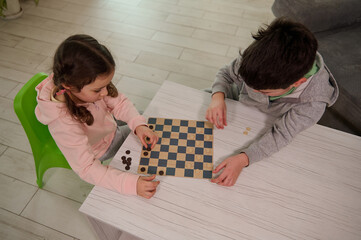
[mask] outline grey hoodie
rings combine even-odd
[[[229,64],[220,69],[212,86],[212,94],[219,92],[223,92],[227,98],[234,98],[234,94],[232,90],[232,85],[235,84],[238,90],[238,95],[239,101],[245,104],[257,107],[262,111],[277,118],[270,129],[269,129],[258,139],[245,149],[239,150],[246,153],[251,164],[269,156],[278,151],[283,147],[289,144],[298,133],[316,124],[323,114],[326,108],[334,104],[337,99],[339,92],[336,81],[324,63],[321,55],[317,52],[316,59],[316,63],[319,68],[318,72],[311,77],[307,82],[298,86],[302,90],[297,90],[286,96],[273,101],[269,101],[269,97],[261,93],[255,92],[251,88],[246,85],[242,78],[235,75],[238,70],[240,65],[241,57],[234,60]]]

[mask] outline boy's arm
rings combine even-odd
[[[221,92],[225,93],[225,97],[232,98],[232,91],[231,86],[234,82],[238,87],[238,89],[241,89],[241,86],[243,81],[240,77],[236,75],[238,71],[240,63],[240,57],[235,59],[230,63],[228,64],[223,67],[217,72],[215,80],[212,86],[212,94],[213,94],[217,92]]]
[[[283,147],[289,144],[296,135],[300,132],[316,124],[321,117],[325,111],[326,103],[322,102],[311,102],[309,103],[301,104],[292,108],[281,117],[277,119],[271,128],[266,131],[264,135],[250,145],[247,149],[243,150],[249,158],[249,163],[251,164],[258,161],[262,159],[270,156],[274,153],[279,151]]]

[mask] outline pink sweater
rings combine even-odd
[[[112,115],[117,119],[125,121],[133,132],[137,126],[146,124],[144,117],[139,114],[133,105],[124,95],[120,94],[116,98],[106,97],[94,103],[83,104],[91,113],[94,118],[94,123],[90,126],[80,123],[72,118],[68,112],[65,103],[51,101],[51,96],[54,85],[51,75],[39,84],[36,88],[38,94],[37,98],[38,104],[35,111],[38,120],[49,127],[49,130],[55,141],[74,171],[84,180],[92,184],[113,190],[123,194],[129,194],[136,195],[137,180],[139,176],[121,171],[112,167],[102,165],[98,159],[105,153],[114,138],[117,125]]]

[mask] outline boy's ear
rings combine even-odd
[[[307,81],[307,78],[304,78],[304,77],[300,79],[293,84],[293,86],[297,88],[298,87],[303,83]]]

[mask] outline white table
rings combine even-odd
[[[79,210],[86,214],[92,223],[101,239],[118,239],[122,231],[144,239],[218,239],[338,239],[361,239],[361,138],[322,126],[316,125],[298,135],[291,144],[272,156],[243,170],[235,186],[231,187],[223,187],[212,183],[208,180],[160,176],[156,176],[161,182],[155,196],[149,200],[135,196],[126,196],[95,186]],[[228,115],[228,125],[224,130],[214,129],[214,155],[215,165],[251,142],[264,131],[272,121],[271,117],[267,116],[255,109],[247,107],[237,101],[227,100]],[[204,120],[205,112],[210,101],[210,94],[170,82],[165,82],[144,113],[147,117],[151,116],[187,119]],[[136,173],[141,149],[141,143],[134,135],[130,135],[110,164],[115,167],[124,170],[125,166],[120,159],[127,149],[131,150],[132,162],[130,172]],[[247,127],[251,128],[247,135],[243,134]]]

